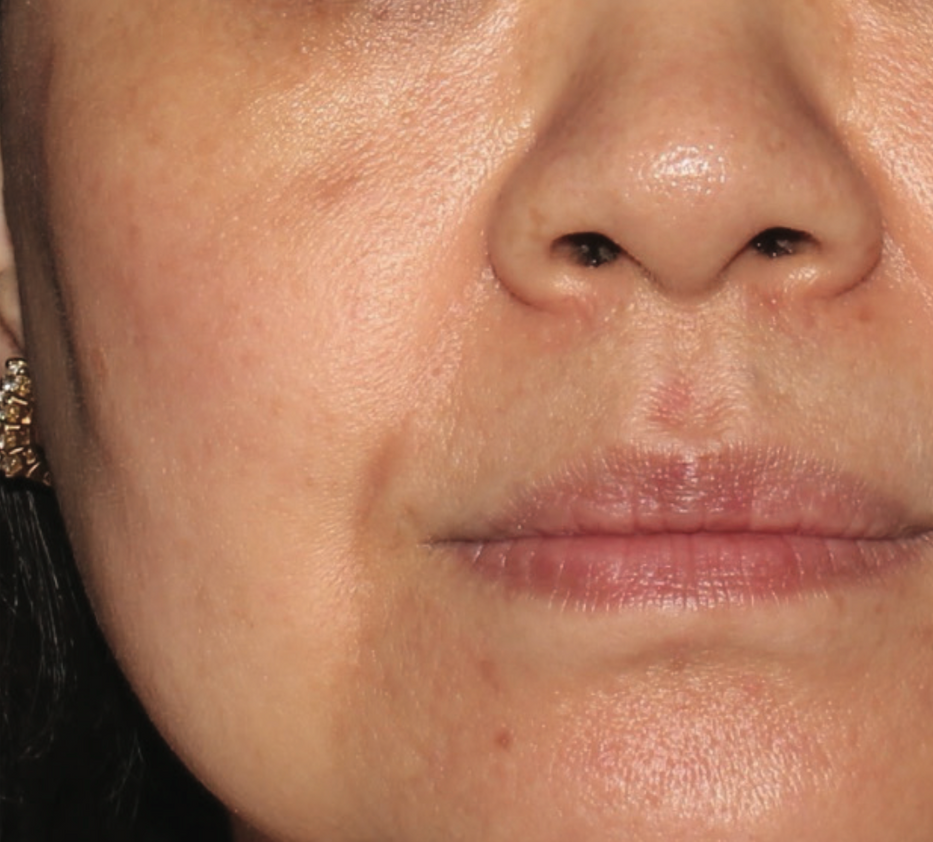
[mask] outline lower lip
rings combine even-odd
[[[707,608],[786,600],[806,593],[824,593],[846,584],[875,581],[919,556],[918,540],[852,540],[788,534],[710,532],[691,534],[671,533],[617,536],[532,537],[461,545],[474,569],[513,591],[536,596],[561,607],[572,606],[590,610],[650,607]]]

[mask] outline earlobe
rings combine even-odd
[[[4,206],[0,204],[0,360],[23,355],[23,339],[21,309],[14,255]],[[2,175],[0,175],[0,187],[2,187]]]
[[[15,269],[12,260],[8,260],[12,250],[9,245],[7,232],[3,230],[0,237],[7,242],[0,243],[0,254],[2,254],[2,268],[0,268],[0,361],[15,356],[22,356],[23,352],[21,311],[18,286]]]

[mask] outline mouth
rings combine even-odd
[[[493,512],[479,514],[443,540],[471,570],[515,593],[529,594],[561,609],[608,610],[650,608],[700,609],[782,601],[808,594],[825,594],[847,584],[876,582],[924,557],[932,524],[914,515],[898,496],[884,493],[859,477],[784,449],[732,450],[700,455],[619,450],[603,451],[518,487]]]

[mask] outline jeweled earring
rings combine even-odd
[[[47,485],[51,485],[51,478],[41,449],[35,441],[33,429],[34,398],[28,365],[24,360],[15,358],[7,360],[3,378],[0,382],[0,474],[8,478],[26,478]]]

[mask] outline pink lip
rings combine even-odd
[[[452,542],[472,568],[513,590],[541,597],[558,606],[597,609],[656,606],[709,607],[779,600],[807,592],[824,592],[846,582],[874,580],[919,558],[928,541],[928,526],[910,515],[905,505],[855,477],[784,450],[736,450],[697,456],[619,451],[601,453],[521,488],[493,515],[458,532]]]

